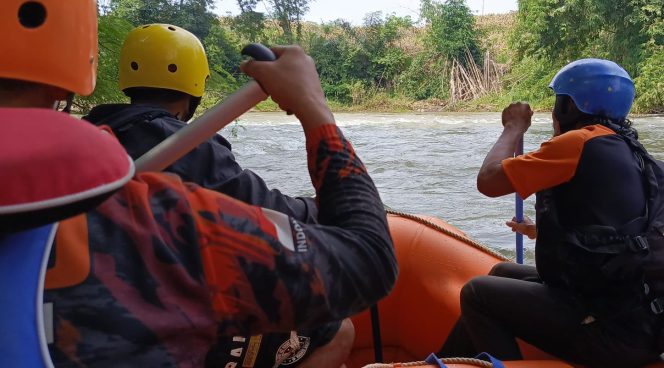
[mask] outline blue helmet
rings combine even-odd
[[[561,69],[555,76],[549,86],[556,95],[568,95],[574,102],[579,110],[587,114],[605,117],[614,120],[621,120],[627,117],[635,96],[634,84],[628,73],[616,63],[607,60],[590,58],[588,59],[581,59],[570,63]]]

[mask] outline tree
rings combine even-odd
[[[212,26],[208,35],[203,42],[211,69],[218,74],[227,76],[233,79],[235,76],[240,74],[239,66],[242,60],[240,53],[241,46],[239,40],[228,30],[224,28],[218,23]]]
[[[359,40],[362,50],[366,55],[371,64],[368,70],[369,76],[377,86],[389,89],[393,87],[397,75],[401,73],[410,62],[410,59],[404,54],[403,50],[397,47],[393,44],[398,38],[401,30],[412,28],[412,20],[408,17],[398,17],[394,15],[390,15],[384,18],[381,12],[373,12],[366,15],[364,21],[363,33],[359,36]]]
[[[464,0],[448,0],[443,3],[437,2],[434,0],[422,0],[420,12],[423,19],[426,23],[428,28],[425,38],[425,42],[426,46],[439,55],[449,60],[454,59],[462,63],[466,60],[466,55],[469,51],[475,61],[479,61],[481,57],[481,51],[479,46],[477,32],[474,27],[475,21],[470,9],[466,5]]]
[[[194,34],[201,40],[206,38],[212,26],[218,23],[217,16],[210,11],[214,5],[214,0],[179,0],[178,3],[173,4],[171,8],[173,12],[170,17],[173,23],[186,29]]]
[[[273,15],[279,24],[282,30],[287,43],[292,44],[297,42],[301,39],[302,31],[302,19],[309,9],[309,4],[310,0],[270,0],[273,10]],[[294,35],[293,26],[296,30]]]
[[[239,33],[245,37],[248,42],[257,42],[262,35],[265,27],[264,24],[265,18],[264,14],[256,11],[255,10],[258,0],[237,0],[238,7],[240,8],[240,15],[239,15],[233,19],[232,26],[233,30]]]
[[[118,69],[119,56],[122,45],[126,36],[133,28],[132,24],[124,19],[111,15],[106,15],[99,18],[98,26],[99,52],[99,60],[97,77],[97,81],[94,93],[90,96],[84,97],[76,96],[74,104],[75,108],[81,112],[87,112],[92,106],[103,103],[115,103],[128,100],[123,93],[118,87]]]
[[[165,23],[177,25],[188,30],[202,40],[206,37],[212,24],[217,21],[215,16],[210,10],[214,5],[214,0],[110,0],[110,14],[118,17],[127,20],[135,26],[152,23]]]
[[[594,57],[612,60],[624,67],[636,82],[637,90],[637,107],[651,111],[663,108],[661,94],[664,77],[661,71],[664,34],[663,8],[661,0],[519,0],[519,9],[516,27],[511,38],[511,45],[516,51],[516,64],[513,69],[527,71],[530,75],[525,77],[535,82],[530,84],[531,95],[536,90],[546,91],[546,86],[550,80],[551,74],[570,61],[581,58]],[[541,71],[539,80],[533,80],[532,76],[535,69]],[[521,82],[521,89],[524,84],[524,78],[518,78]]]

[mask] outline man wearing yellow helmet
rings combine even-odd
[[[119,87],[131,100],[131,104],[107,104],[94,107],[84,119],[96,124],[109,126],[133,159],[137,159],[153,147],[183,127],[194,113],[203,95],[210,73],[204,48],[197,37],[183,28],[167,24],[149,24],[136,27],[125,38],[119,59]],[[279,211],[305,222],[312,223],[316,221],[317,210],[313,198],[292,198],[269,188],[259,176],[250,170],[243,170],[235,160],[230,143],[220,135],[215,135],[166,169],[184,179],[251,204]],[[326,349],[333,349],[338,351],[325,350],[325,362],[335,362],[331,357],[347,355],[352,344],[353,329],[351,321],[347,320],[343,324],[336,322],[311,330],[299,332],[299,339],[287,333],[265,335],[251,340],[249,336],[222,339],[210,354],[225,364],[244,360],[246,354],[255,354],[256,366],[273,366],[280,360],[286,360],[294,366],[300,364],[317,366],[315,350],[329,343]],[[341,357],[338,366],[344,361],[346,357]],[[330,343],[336,333],[338,338]],[[289,353],[277,353],[281,349]],[[345,329],[337,334],[341,326]]]
[[[136,159],[156,145],[183,127],[193,114],[204,92],[206,82],[210,74],[204,49],[197,37],[180,27],[164,24],[151,24],[137,27],[128,34],[122,47],[119,65],[119,86],[131,100],[131,104],[108,104],[95,107],[83,118],[97,125],[109,125],[132,158]],[[277,190],[270,190],[262,179],[250,170],[243,170],[235,160],[230,143],[220,135],[215,135],[166,169],[177,174],[185,180],[194,182],[206,188],[213,189],[248,203],[280,211],[305,222],[316,222],[317,210],[314,200],[310,198],[294,198],[284,195]]]
[[[377,192],[364,167],[334,123],[334,118],[326,105],[313,62],[298,48],[275,48],[276,62],[248,62],[242,69],[260,82],[272,98],[300,118],[306,135],[310,170],[320,203],[319,225],[310,225],[279,213],[245,204],[224,195],[181,180],[175,175],[152,173],[139,174],[96,209],[60,223],[45,282],[44,302],[48,305],[43,327],[51,356],[57,366],[179,366],[183,367],[218,366],[218,362],[207,355],[219,336],[246,335],[263,332],[310,328],[355,314],[387,294],[396,279],[396,265],[385,214]],[[94,87],[96,67],[96,5],[94,0],[3,0],[0,4],[0,33],[12,36],[0,45],[0,116],[41,107],[44,112],[74,92],[89,94]],[[22,171],[2,172],[3,179]],[[73,118],[55,112],[61,121]],[[62,49],[60,40],[67,39],[69,47]]]

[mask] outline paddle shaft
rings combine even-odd
[[[154,147],[135,162],[137,172],[161,171],[186,154],[243,114],[268,97],[256,81],[250,81],[223,101],[208,110],[202,115]]]
[[[523,234],[516,232],[516,262],[522,265],[524,261],[523,238]],[[523,201],[519,194],[515,192],[515,212],[516,222],[522,223],[524,219],[523,212]],[[522,155],[523,153],[523,137],[517,143],[515,150],[515,156]]]
[[[379,314],[378,307],[377,303],[370,308],[370,313],[371,319],[373,340],[375,360],[376,363],[382,363],[383,361],[382,339],[381,335]]]

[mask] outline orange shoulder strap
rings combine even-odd
[[[55,289],[73,286],[81,283],[86,279],[90,272],[90,254],[88,238],[87,216],[83,214],[60,222],[55,239],[54,250],[55,262],[54,266],[48,269],[45,282],[45,289]]]

